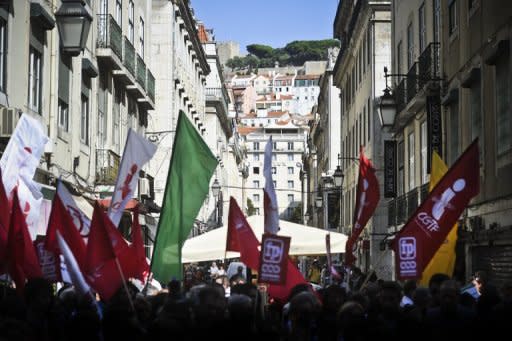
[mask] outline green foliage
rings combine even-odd
[[[299,204],[295,207],[294,208],[291,215],[287,220],[294,223],[301,224],[303,223],[302,218],[302,207],[301,203],[297,203]]]
[[[270,46],[259,44],[252,44],[247,46],[248,55],[244,57],[235,57],[227,61],[226,65],[233,70],[249,69],[251,71],[257,68],[273,67],[277,61],[280,66],[290,65],[299,66],[303,65],[307,61],[312,61],[327,60],[327,49],[331,47],[339,47],[339,41],[330,39],[325,40],[309,41],[294,41],[288,44],[283,48],[273,48]]]
[[[256,213],[256,209],[253,204],[251,199],[248,198],[247,201],[247,215],[250,216],[255,215]]]

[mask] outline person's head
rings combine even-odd
[[[382,285],[379,293],[377,297],[381,308],[383,313],[393,313],[399,311],[400,308],[401,294],[402,291],[400,286],[397,282],[391,281],[385,281]]]
[[[352,270],[352,276],[357,277],[357,276],[361,276],[362,274],[361,269],[357,267],[354,267]]]
[[[433,275],[432,275],[429,281],[428,287],[429,289],[432,300],[432,304],[435,306],[439,306],[439,293],[441,285],[443,282],[448,280],[451,278],[447,275],[442,273],[437,273]]]
[[[406,296],[410,298],[412,298],[412,296],[417,287],[416,281],[414,280],[407,280],[404,284],[403,289],[405,297]]]
[[[439,294],[439,300],[441,309],[446,312],[454,312],[456,309],[458,304],[459,296],[458,297],[459,290],[457,282],[453,280],[447,280],[441,283]]]
[[[482,294],[482,292],[484,289],[488,281],[488,279],[487,275],[485,271],[477,271],[473,277],[473,281],[472,282],[479,294]]]
[[[315,326],[316,320],[321,311],[321,304],[315,294],[309,291],[305,291],[298,294],[290,300],[290,304],[288,318],[291,324],[291,329],[292,333],[301,333],[309,331]]]
[[[217,266],[216,262],[212,262],[212,267],[217,267]]]

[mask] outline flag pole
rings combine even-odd
[[[115,262],[117,266],[119,272],[121,276],[122,282],[125,290],[127,294],[130,305],[133,310],[133,312],[136,312],[130,293],[127,286],[126,281],[117,256],[115,258]]]

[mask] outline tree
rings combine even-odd
[[[271,46],[258,44],[251,44],[246,47],[247,51],[251,54],[261,59],[262,58],[269,58],[273,56],[274,50]]]
[[[245,59],[244,64],[249,68],[249,72],[250,72],[254,69],[255,69],[259,66],[259,62],[260,62],[259,58],[251,54],[249,54],[243,59]]]
[[[249,197],[247,200],[247,215],[250,216],[255,215],[256,213],[256,209],[253,204],[251,199]]]
[[[230,67],[233,70],[238,70],[242,69],[245,65],[245,63],[244,58],[238,57],[240,56],[236,56],[230,59],[226,62],[226,66]]]
[[[287,219],[285,220],[287,220],[294,223],[301,224],[303,223],[302,214],[302,205],[300,201],[293,209],[291,216]]]

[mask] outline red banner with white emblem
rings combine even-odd
[[[401,280],[412,279],[419,279],[423,271],[446,238],[451,229],[471,199],[479,193],[479,162],[478,139],[472,143],[438,183],[424,202],[422,203],[396,237],[393,244],[393,248],[395,252],[396,270],[397,278]]]
[[[379,184],[373,167],[370,161],[365,157],[363,148],[361,148],[359,162],[359,175],[356,199],[356,204],[355,208],[354,221],[352,232],[346,243],[345,256],[345,262],[348,267],[353,264],[356,258],[357,239],[373,214],[377,206],[380,199],[380,195]]]

